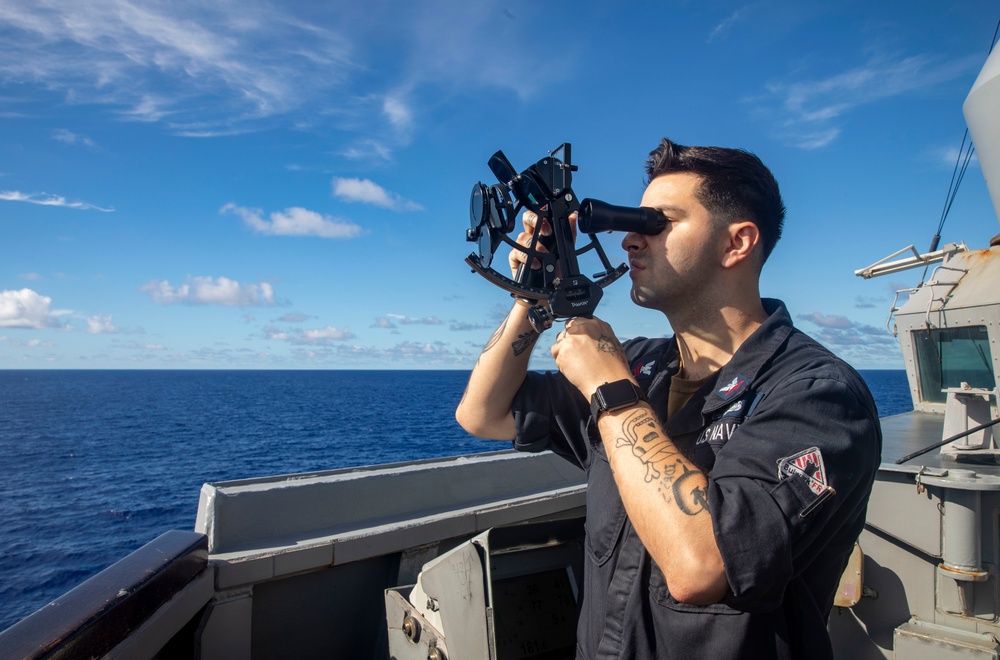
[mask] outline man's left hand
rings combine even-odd
[[[597,387],[605,383],[629,378],[631,374],[621,345],[611,327],[605,322],[595,317],[591,318],[577,317],[567,321],[563,330],[559,333],[551,350],[559,371],[582,392],[588,401]]]

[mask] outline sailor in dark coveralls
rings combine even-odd
[[[853,369],[795,327],[781,302],[760,298],[758,283],[761,268],[780,236],[785,211],[775,178],[757,157],[743,150],[681,146],[664,139],[647,161],[648,184],[641,205],[662,211],[668,223],[659,235],[626,234],[622,244],[628,253],[634,303],[664,313],[675,336],[669,339],[634,339],[621,346],[610,326],[596,317],[568,320],[552,348],[559,373],[526,373],[530,350],[538,336],[527,322],[525,304],[519,301],[480,356],[456,416],[464,428],[479,436],[512,440],[520,451],[550,450],[583,467],[588,475],[585,589],[578,629],[578,658],[706,658],[828,658],[833,656],[826,625],[839,579],[862,525],[882,446],[876,409],[865,383]],[[522,243],[535,231],[551,231],[526,212]],[[512,250],[512,268],[525,255]]]

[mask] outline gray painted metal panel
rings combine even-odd
[[[944,420],[944,414],[915,411],[879,419],[883,435],[882,462],[882,470],[915,473],[921,466],[941,468],[938,452],[931,452],[900,466],[893,465],[897,459],[928,446],[941,439]]]
[[[913,335],[931,328],[950,328],[976,326],[985,326],[992,351],[993,388],[1000,387],[1000,343],[1000,307],[997,303],[997,284],[1000,280],[1000,245],[989,249],[975,250],[954,254],[935,270],[927,284],[911,294],[909,300],[901,305],[894,317],[915,409],[919,411],[944,412],[945,404],[927,401],[929,393],[921,393]],[[997,405],[995,399],[992,405],[995,414]]]
[[[450,653],[456,658],[493,656],[486,650],[492,647],[488,630],[488,607],[490,603],[488,565],[484,558],[488,556],[488,533],[484,533],[448,552],[425,565],[409,598],[415,609],[419,612],[443,635]],[[476,546],[487,546],[483,552]]]
[[[250,590],[246,589],[236,593],[218,595],[208,606],[200,622],[195,656],[205,660],[251,660],[251,620],[253,603]]]
[[[895,631],[895,658],[902,660],[997,660],[1000,656],[996,639],[989,635],[974,634],[915,620],[906,623]]]
[[[994,49],[977,78],[963,106],[963,112],[978,155],[982,172],[992,199],[996,215],[1000,220],[1000,131],[996,130],[997,117],[1000,106],[1000,49]]]
[[[549,453],[531,455],[511,452],[487,454],[318,473],[209,484],[202,491],[196,527],[208,536],[210,553],[214,555],[263,547],[293,545],[302,539],[336,535],[347,531],[436,516],[466,509],[481,509],[495,502],[536,497],[556,489],[584,486],[584,474],[566,461]]]
[[[908,475],[882,472],[875,483],[869,503],[866,524],[928,555],[940,557],[942,553],[941,538],[941,515],[940,511],[941,499],[939,494],[929,489],[919,493],[913,478]]]

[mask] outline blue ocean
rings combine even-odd
[[[0,631],[169,529],[192,529],[202,483],[258,476],[304,472],[496,450],[510,445],[471,437],[458,426],[453,415],[469,374],[461,371],[113,371],[41,370],[0,372]],[[904,370],[862,371],[884,416],[912,409]]]

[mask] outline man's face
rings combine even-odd
[[[621,243],[628,253],[632,283],[632,298],[638,305],[666,312],[680,310],[701,300],[708,284],[721,269],[720,261],[727,240],[724,233],[714,225],[709,213],[696,196],[702,177],[688,173],[673,173],[656,177],[646,189],[640,205],[663,211],[668,223],[660,234],[651,236],[628,233]]]

